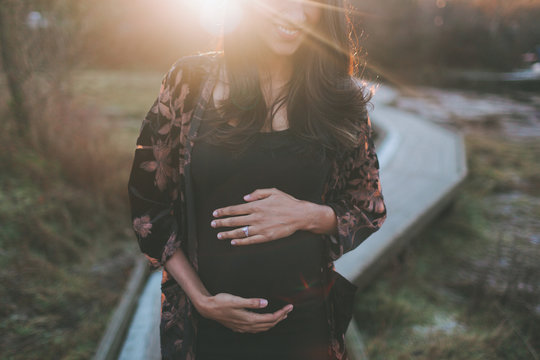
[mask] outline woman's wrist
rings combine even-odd
[[[169,259],[164,266],[167,271],[180,285],[189,298],[191,302],[200,313],[207,311],[209,307],[210,299],[212,296],[201,281],[199,276],[189,262],[181,249],[178,249]]]
[[[212,302],[213,298],[211,295],[201,294],[197,295],[192,301],[194,305],[197,310],[203,317],[207,317],[211,310],[213,301]]]
[[[322,205],[307,201],[302,201],[302,211],[300,211],[301,216],[299,222],[299,229],[319,234],[334,234],[337,226],[337,218],[333,208],[327,205]]]

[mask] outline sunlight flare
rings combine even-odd
[[[241,4],[242,0],[204,0],[200,1],[190,1],[186,2],[187,5],[191,10],[199,19],[200,24],[209,34],[218,35],[222,32],[228,33],[234,30],[241,21],[244,14]],[[225,25],[225,21],[226,14],[230,21]]]
[[[235,30],[245,15],[244,7],[246,2],[250,2],[250,5],[258,6],[262,10],[267,12],[272,17],[286,24],[291,20],[276,10],[265,1],[261,0],[202,0],[200,1],[187,1],[186,3],[190,9],[199,19],[202,28],[210,34],[217,36],[223,33],[228,33]],[[307,6],[314,6],[326,11],[333,11],[342,12],[352,17],[356,16],[365,17],[374,15],[356,10],[352,7],[348,8],[326,4],[322,2],[313,0],[289,0],[302,3]],[[301,24],[295,24],[298,28],[314,37],[314,38],[332,48],[336,51],[344,54],[348,54],[348,49],[344,49],[321,34]],[[401,88],[407,87],[401,81],[393,76],[391,72],[385,71],[373,63],[367,62],[367,68],[383,76],[392,83]],[[225,18],[229,19],[225,25]],[[376,91],[376,88],[370,91]]]

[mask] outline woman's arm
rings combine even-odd
[[[199,277],[185,256],[182,250],[178,250],[174,254],[166,263],[165,267],[168,273],[172,275],[186,293],[199,313],[205,317],[219,322],[234,331],[256,333],[268,330],[287,317],[287,315],[292,309],[292,305],[290,304],[273,313],[259,314],[245,309],[265,308],[268,303],[266,299],[252,298],[248,299],[225,293],[220,293],[214,296],[209,293],[201,281]]]
[[[173,167],[174,161],[173,156],[177,151],[176,145],[172,145],[170,134],[161,130],[172,122],[172,112],[170,104],[171,84],[171,76],[179,70],[173,67],[162,79],[160,91],[151,108],[147,113],[140,128],[128,184],[128,194],[130,205],[132,225],[141,251],[147,258],[152,270],[160,269],[181,245],[178,221],[174,211],[179,207],[177,185],[178,178],[172,175],[178,170]]]
[[[360,144],[345,155],[340,163],[340,167],[336,186],[327,195],[324,204],[332,208],[337,219],[337,232],[329,235],[330,248],[329,257],[332,261],[336,260],[346,253],[356,248],[373,233],[380,229],[387,216],[387,210],[381,187],[379,173],[379,164],[373,141],[373,131],[370,118],[366,116],[363,133]]]
[[[203,314],[207,299],[211,297],[211,295],[207,290],[201,281],[198,275],[190,264],[182,250],[178,250],[173,255],[165,264],[165,269],[176,281],[188,296],[199,312]],[[253,305],[259,305],[254,302]]]

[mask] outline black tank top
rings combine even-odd
[[[275,331],[286,328],[299,330],[304,326],[314,326],[305,318],[314,317],[317,324],[324,325],[324,318],[321,276],[323,264],[324,240],[322,236],[305,230],[299,230],[287,237],[264,243],[241,246],[230,245],[230,239],[219,240],[216,233],[235,229],[239,227],[226,227],[212,228],[210,223],[214,218],[212,213],[216,208],[245,203],[243,196],[257,189],[274,187],[296,198],[320,204],[324,183],[330,168],[330,160],[317,160],[298,150],[305,144],[293,136],[290,130],[257,133],[258,137],[249,150],[238,157],[233,157],[226,148],[203,141],[196,141],[193,147],[191,162],[197,225],[199,276],[211,295],[223,292],[247,298],[265,298],[270,302],[266,308],[254,310],[263,313],[275,311],[290,303],[296,307]],[[217,338],[220,330],[227,333],[224,327],[202,319],[201,328],[214,326],[213,338]],[[210,124],[203,120],[198,133],[203,134],[210,129]],[[213,101],[207,111],[215,112]]]

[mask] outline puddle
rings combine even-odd
[[[394,98],[391,105],[403,110],[414,113],[438,123],[451,123],[466,128],[468,124],[475,126],[482,123],[488,127],[500,127],[506,135],[514,137],[540,137],[540,96],[536,94],[520,93],[505,95],[486,94],[470,91],[451,90],[425,87],[416,87],[418,96],[409,96],[401,94]]]
[[[454,315],[450,315],[442,313],[439,313],[434,315],[432,324],[428,325],[416,325],[412,327],[413,332],[415,335],[424,337],[435,333],[439,333],[450,334],[458,332],[464,332],[467,328],[456,320]]]

